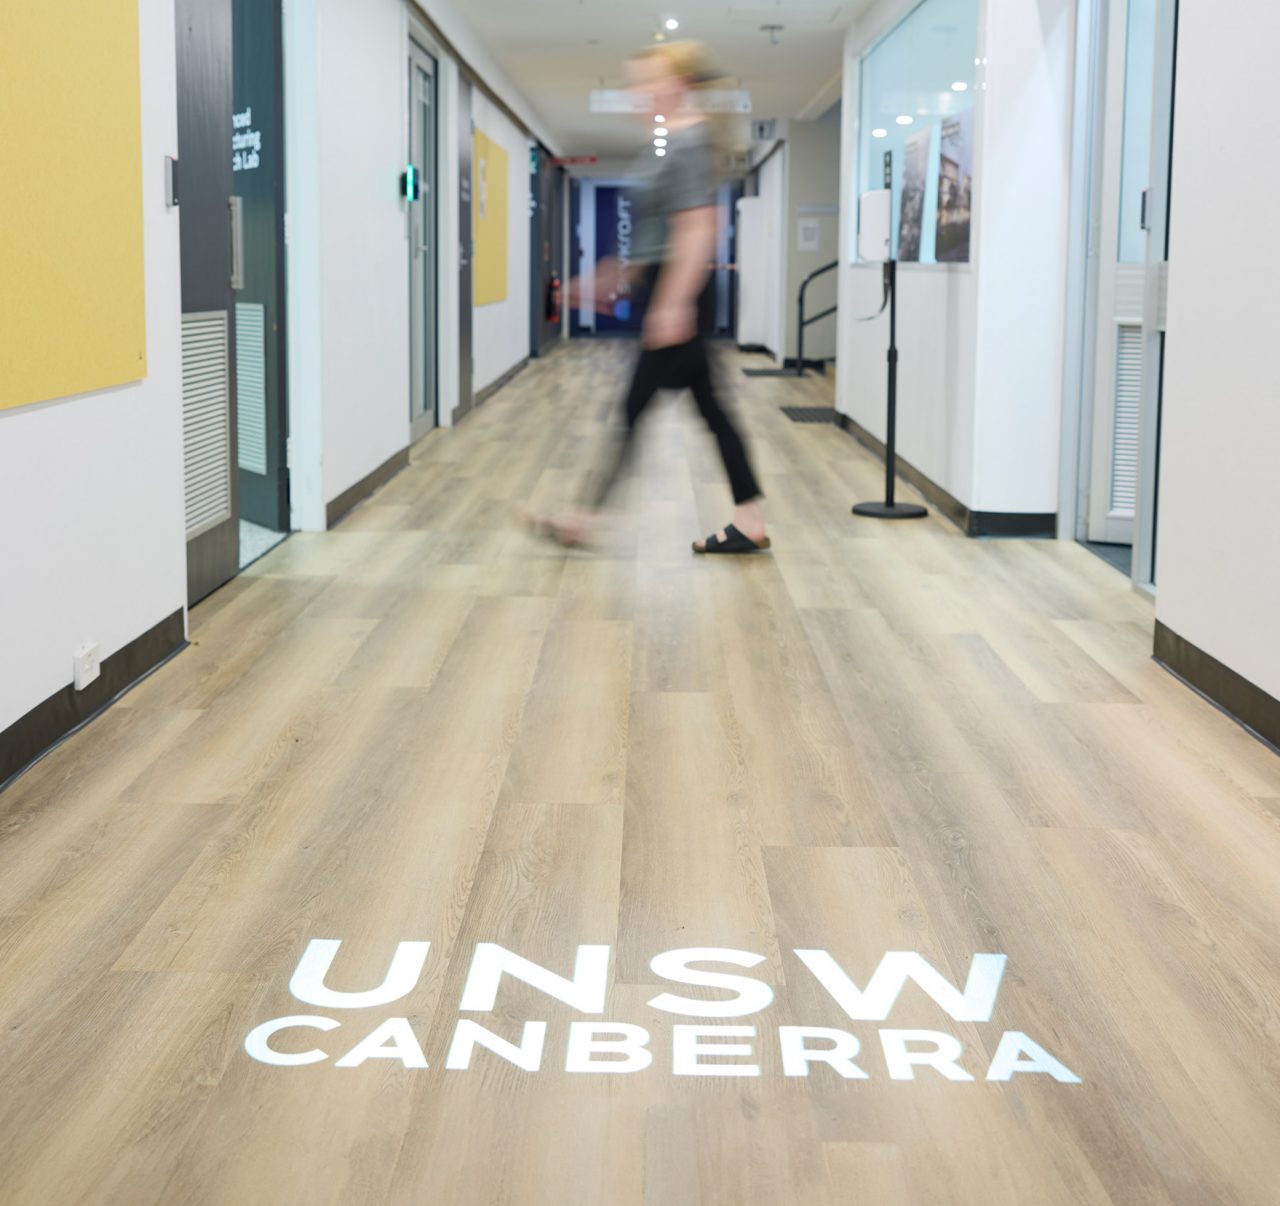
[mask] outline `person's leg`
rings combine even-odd
[[[530,517],[537,528],[567,546],[580,544],[588,538],[593,523],[620,479],[632,456],[639,420],[661,385],[667,367],[663,353],[645,350],[638,358],[624,404],[624,430],[614,440],[598,472],[588,475],[576,506],[546,518]]]
[[[704,341],[696,340],[697,349],[691,345],[690,386],[702,417],[716,438],[724,465],[729,478],[735,504],[732,523],[747,539],[759,543],[768,535],[758,500],[762,493],[751,466],[745,443],[729,415],[720,403],[715,387],[707,348]],[[726,533],[722,530],[719,536],[723,542]]]
[[[625,427],[602,471],[594,478],[583,498],[584,505],[596,511],[603,507],[629,463],[633,453],[639,420],[659,389],[664,366],[662,352],[643,350],[635,367],[624,405]]]

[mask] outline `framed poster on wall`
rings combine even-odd
[[[472,207],[474,258],[473,267],[474,305],[484,305],[504,301],[508,294],[508,155],[502,146],[477,129],[474,134]]]
[[[968,109],[944,120],[941,128],[937,217],[936,257],[939,262],[968,262],[970,258],[971,212],[973,180],[973,109]]]
[[[929,159],[933,136],[933,127],[917,133],[906,141],[904,149],[897,259],[904,262],[918,262],[921,258],[926,197],[926,183],[929,171]]]
[[[95,4],[5,4],[0,51],[0,95],[3,99],[6,174],[0,189],[0,410],[142,380],[146,373],[146,351],[140,103],[139,14],[137,0],[96,0]]]

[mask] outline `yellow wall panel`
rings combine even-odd
[[[477,306],[506,300],[508,291],[508,157],[505,149],[477,129],[474,134],[472,195],[474,248],[473,271],[473,301]]]
[[[3,123],[4,168],[0,176],[0,410],[141,379],[146,373],[138,22],[138,0],[0,0],[0,119]]]

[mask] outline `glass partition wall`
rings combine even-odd
[[[864,55],[861,65],[857,193],[881,187],[884,152],[893,154],[892,244],[900,261],[929,263],[967,261],[973,162],[973,115],[977,69],[977,36],[979,0],[925,0]]]

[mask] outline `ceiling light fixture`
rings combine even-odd
[[[654,139],[654,147],[665,147],[668,141],[666,138],[658,137]]]
[[[666,19],[665,28],[669,31],[675,31],[679,26],[678,20],[673,17]]]
[[[659,125],[654,128],[653,133],[655,137],[666,137],[669,133],[668,129],[664,126]]]
[[[955,92],[959,93],[967,91],[969,86],[967,82],[963,81],[956,81],[951,85],[951,89]]]
[[[655,148],[655,155],[659,157],[665,156],[667,152],[664,148]]]
[[[883,128],[877,128],[872,130],[872,137],[879,139],[887,137],[887,130]]]
[[[660,125],[664,123],[666,119],[663,115],[656,115],[654,119],[656,125]]]
[[[909,115],[899,115],[896,119],[897,125],[907,126],[913,124],[914,118]]]

